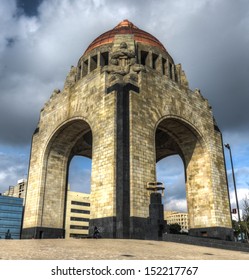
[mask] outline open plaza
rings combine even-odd
[[[34,239],[30,240],[0,240],[0,259],[3,260],[249,260],[249,253],[245,252],[228,250],[192,245],[182,244],[171,242],[145,240],[123,239],[71,239],[67,240],[63,239]]]

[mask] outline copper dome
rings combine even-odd
[[[113,43],[114,39],[114,36],[120,34],[133,34],[134,36],[134,40],[145,44],[155,46],[166,52],[166,50],[163,45],[159,40],[149,33],[142,30],[137,27],[132,23],[126,19],[121,22],[115,27],[113,29],[106,32],[102,34],[93,41],[88,47],[85,52],[85,54],[95,48],[106,44]]]

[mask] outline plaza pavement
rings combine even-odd
[[[142,240],[108,239],[48,239],[36,240],[0,240],[0,259],[5,260],[249,260],[249,253],[237,251],[226,250],[200,246],[191,245],[160,241]]]

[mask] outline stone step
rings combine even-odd
[[[210,247],[223,249],[241,251],[245,252],[249,252],[249,244],[247,243],[243,243],[239,242],[229,241],[214,239],[202,237],[196,237],[184,235],[174,234],[163,234],[163,236],[162,240],[168,242],[173,242],[189,244],[194,245]]]

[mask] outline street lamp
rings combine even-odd
[[[243,236],[241,226],[241,222],[240,213],[238,200],[237,191],[235,177],[233,165],[233,163],[231,149],[230,145],[228,144],[223,145],[228,149],[230,154],[230,158],[231,164],[232,172],[234,187],[235,192],[236,204],[238,210],[238,214],[239,224],[241,236],[241,241],[243,241]]]

